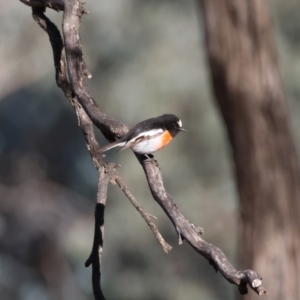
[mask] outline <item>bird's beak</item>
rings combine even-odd
[[[187,130],[183,128],[179,128],[179,131],[187,132]]]

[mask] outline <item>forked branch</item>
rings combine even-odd
[[[77,0],[46,0],[39,2],[48,4],[43,7],[51,7],[51,8],[64,11],[63,24],[63,29],[64,43],[66,54],[66,65],[64,57],[63,46],[58,30],[50,30],[50,27],[54,26],[43,14],[41,9],[34,9],[34,18],[41,24],[41,22],[48,22],[46,28],[42,26],[48,33],[53,48],[56,71],[57,83],[64,91],[66,96],[75,107],[79,122],[85,136],[88,148],[90,152],[95,165],[100,171],[100,178],[102,170],[106,173],[108,169],[115,172],[114,167],[103,161],[102,157],[96,157],[92,154],[98,149],[98,145],[94,137],[93,131],[85,130],[82,126],[80,110],[84,112],[85,116],[97,126],[109,141],[113,141],[120,137],[128,131],[128,127],[121,122],[108,118],[100,109],[91,95],[85,81],[85,76],[91,77],[83,60],[82,47],[79,36],[80,19],[85,12],[81,2]],[[239,271],[234,268],[225,255],[220,249],[202,239],[200,235],[201,231],[198,227],[188,221],[171,197],[164,188],[162,176],[157,163],[154,159],[150,160],[143,156],[135,154],[144,170],[153,197],[165,212],[173,224],[178,235],[189,243],[193,248],[210,262],[217,272],[218,271],[231,283],[237,285],[241,294],[246,294],[248,285],[259,295],[266,294],[266,290],[262,287],[262,279],[260,275],[254,271],[250,270]],[[131,193],[125,188],[117,175],[114,179],[125,193],[130,198]],[[100,223],[95,228],[95,232],[104,224]],[[88,259],[87,264],[92,262],[93,250],[90,258]],[[26,5],[30,5],[31,1],[26,1]],[[99,282],[97,283],[100,287],[100,277],[98,277]],[[52,43],[58,40],[60,37],[60,42]],[[67,79],[66,70],[67,70],[69,80]],[[108,171],[107,176],[112,176]],[[104,299],[97,297],[95,293],[96,299]],[[40,1],[35,0],[35,4]],[[59,1],[60,5],[56,5]],[[97,241],[96,245],[100,245]]]
[[[147,213],[130,192],[128,188],[115,169],[115,164],[104,162],[102,155],[96,154],[99,146],[95,137],[93,124],[90,118],[85,111],[72,91],[70,82],[66,73],[67,72],[64,48],[62,39],[59,31],[55,25],[44,15],[42,8],[33,7],[33,18],[48,34],[53,51],[57,85],[62,89],[66,97],[74,108],[77,115],[79,125],[85,138],[87,147],[92,158],[94,164],[99,174],[97,201],[95,212],[95,223],[93,247],[90,255],[85,264],[87,267],[92,265],[92,283],[95,299],[105,300],[101,287],[101,260],[103,243],[104,227],[104,213],[107,195],[107,190],[109,182],[118,184],[126,196],[144,219],[167,254],[172,247],[165,241],[155,225],[151,220],[151,215]]]

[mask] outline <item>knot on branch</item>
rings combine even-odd
[[[239,290],[241,294],[247,294],[248,290],[247,289],[247,284],[259,295],[265,295],[268,293],[262,285],[262,276],[256,272],[252,270],[245,270],[244,272],[243,270],[244,278],[243,277],[239,286]]]
[[[197,233],[199,235],[203,235],[204,233],[204,228],[198,225],[196,225],[192,223],[192,226]]]
[[[251,289],[255,291],[258,295],[266,295],[267,291],[265,289],[262,285],[262,279],[261,275],[256,272],[252,270],[245,270],[243,271],[238,271],[234,274],[233,278],[238,279],[237,283],[239,292],[242,294],[247,294],[248,292],[248,285],[249,285]]]

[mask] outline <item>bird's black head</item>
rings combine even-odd
[[[180,119],[175,115],[171,114],[166,114],[161,116],[162,123],[163,127],[169,131],[174,138],[178,133],[180,131],[184,131],[184,132],[188,131],[183,128],[182,127],[182,123]]]

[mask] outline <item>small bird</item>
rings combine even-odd
[[[130,131],[117,141],[109,144],[101,148],[98,152],[102,153],[116,147],[121,147],[120,151],[131,147],[133,151],[139,154],[150,154],[161,149],[169,144],[171,141],[180,131],[187,132],[182,126],[181,120],[176,116],[172,114],[165,114],[155,118],[151,118],[143,121],[137,124],[129,130]]]

